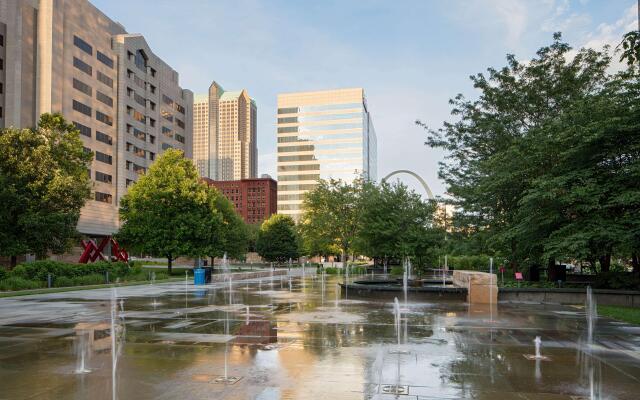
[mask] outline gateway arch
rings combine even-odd
[[[412,176],[416,178],[420,182],[426,193],[429,200],[436,200],[431,190],[424,179],[420,176],[414,172],[409,170],[397,170],[390,173],[383,178],[381,182],[387,181],[391,177],[395,175],[402,174],[407,174]]]

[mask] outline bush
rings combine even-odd
[[[631,273],[609,271],[611,272],[602,272],[597,275],[594,285],[595,288],[608,289],[636,290],[640,289],[640,280]]]
[[[33,262],[21,264],[17,266],[10,272],[10,276],[14,276],[29,280],[40,281],[47,281],[48,274],[52,275],[55,281],[63,277],[70,278],[76,278],[89,275],[101,274],[103,278],[107,271],[109,272],[110,280],[114,280],[119,277],[124,277],[130,272],[130,268],[125,262],[114,262],[100,261],[88,264],[71,264],[57,261],[47,260],[42,260]]]
[[[0,290],[3,291],[24,290],[29,289],[37,289],[45,286],[43,282],[39,282],[25,279],[18,277],[13,276],[0,281]]]
[[[1,281],[7,278],[8,274],[8,271],[5,269],[1,267],[0,268],[0,281]]]
[[[391,268],[392,269],[388,272],[392,275],[403,275],[404,273],[404,268],[401,266],[395,266]]]
[[[460,270],[489,271],[490,257],[485,255],[477,255],[475,256],[454,256],[448,257],[447,262],[449,269]],[[494,269],[497,269],[496,259],[494,259]]]

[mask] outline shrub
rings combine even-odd
[[[5,269],[1,267],[0,268],[0,281],[1,281],[7,278],[8,274],[8,271]]]
[[[48,274],[52,275],[55,281],[63,277],[70,278],[75,278],[90,275],[100,274],[104,277],[105,273],[109,270],[110,280],[114,280],[118,277],[123,277],[130,271],[130,267],[124,262],[114,262],[100,261],[88,264],[71,264],[57,261],[47,260],[42,260],[18,265],[14,270],[10,272],[10,276],[14,276],[29,280],[42,281],[46,281]]]
[[[338,275],[342,274],[342,270],[338,268],[332,267],[328,267],[324,269],[327,275]]]
[[[401,266],[395,266],[391,268],[390,273],[392,275],[403,275],[404,273],[404,268]]]
[[[595,288],[610,289],[615,289],[636,290],[640,288],[640,280],[632,274],[628,273],[611,271],[612,272],[602,272],[597,275],[594,285]]]
[[[20,277],[13,276],[0,281],[0,290],[5,291],[19,290],[34,289],[40,288],[45,286],[43,282],[40,282],[24,279]]]

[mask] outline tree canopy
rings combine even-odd
[[[122,224],[117,237],[125,246],[143,253],[163,256],[167,258],[170,272],[174,258],[181,256],[204,256],[216,254],[224,240],[223,231],[224,218],[218,206],[224,203],[215,192],[200,181],[195,166],[180,150],[169,149],[160,156],[137,182],[129,188],[128,193],[120,200],[120,216]]]
[[[91,167],[92,154],[84,151],[83,144],[74,125],[67,123],[61,114],[42,114],[36,129],[23,129],[7,128],[0,131],[0,200],[2,204],[0,213],[0,255],[11,256],[12,268],[15,264],[17,254],[35,253],[38,257],[44,257],[49,252],[62,253],[70,248],[72,239],[79,237],[76,228],[81,209],[92,192],[87,170]]]
[[[294,221],[289,216],[280,214],[275,214],[263,222],[258,233],[256,244],[258,254],[264,259],[270,262],[275,262],[284,263],[290,258],[295,259],[300,256],[300,245],[298,235]]]
[[[441,247],[444,237],[444,230],[436,224],[435,214],[437,206],[435,201],[425,201],[416,193],[400,183],[391,184],[384,182],[379,185],[371,183],[365,184],[360,204],[361,213],[356,245],[361,253],[372,258],[392,257],[399,260],[409,256],[415,260],[414,264],[424,265],[428,261],[433,265],[433,261]]]
[[[352,183],[332,179],[330,180],[320,180],[318,186],[306,194],[303,203],[303,215],[299,225],[304,238],[305,251],[309,254],[316,255],[333,254],[337,249],[346,257],[351,252],[359,227],[361,210],[360,199],[362,192],[363,181],[359,178]]]
[[[640,98],[638,68],[633,66],[620,73],[610,74],[611,57],[608,50],[581,49],[576,52],[556,34],[551,45],[541,48],[532,60],[520,63],[513,55],[507,55],[507,65],[500,69],[489,68],[487,76],[480,74],[470,77],[480,96],[475,100],[467,100],[461,94],[451,101],[454,121],[446,122],[439,130],[428,130],[428,146],[446,149],[449,155],[439,171],[457,208],[456,219],[464,222],[456,226],[468,237],[469,232],[483,241],[479,246],[492,253],[505,255],[514,266],[546,262],[553,263],[556,258],[596,261],[606,270],[614,250],[638,255],[638,217],[640,193],[638,185],[640,162]]]

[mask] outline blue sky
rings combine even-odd
[[[123,24],[130,33],[142,33],[156,54],[179,72],[181,85],[198,93],[204,93],[213,79],[228,90],[246,88],[258,105],[259,173],[276,174],[276,94],[284,92],[352,87],[364,87],[378,136],[378,169],[380,177],[396,169],[411,169],[423,176],[436,194],[443,194],[446,188],[437,178],[438,162],[444,158],[442,152],[424,147],[425,132],[413,123],[417,118],[436,128],[449,118],[448,100],[459,92],[473,98],[474,93],[468,77],[491,66],[503,67],[505,54],[514,53],[521,60],[531,58],[537,49],[551,41],[552,32],[562,31],[566,40],[575,47],[617,44],[624,32],[636,28],[637,0],[471,0],[467,1],[347,0],[305,1],[263,0],[181,0],[92,0],[95,5],[113,19]],[[410,177],[405,180],[410,187],[417,187]]]

